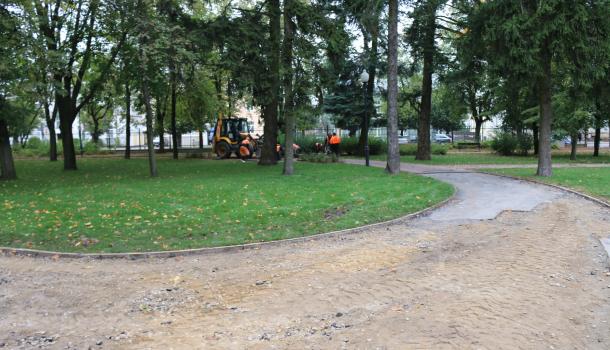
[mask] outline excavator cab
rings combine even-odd
[[[222,159],[230,157],[232,153],[239,154],[239,149],[240,145],[244,139],[248,138],[250,141],[249,143],[252,150],[250,157],[255,153],[257,145],[254,139],[249,135],[253,130],[251,123],[245,118],[218,118],[215,126],[213,142],[213,149],[217,156],[217,157]]]

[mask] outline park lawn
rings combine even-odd
[[[462,165],[485,164],[537,164],[537,157],[532,155],[528,156],[503,156],[484,150],[480,152],[466,152],[450,151],[445,155],[432,155],[431,161],[416,161],[414,156],[401,156],[401,162],[437,165]],[[553,154],[553,162],[557,163],[588,164],[593,164],[610,163],[610,151],[606,150],[600,151],[600,157],[595,157],[591,156],[592,150],[583,150],[578,154],[577,159],[573,161],[569,159],[569,154],[562,151],[555,151]],[[371,158],[377,160],[386,160],[386,155],[379,155]]]
[[[491,169],[486,171],[507,175],[523,177],[571,188],[605,200],[610,200],[610,167],[602,167],[598,168],[554,168],[552,177],[539,177],[535,176],[535,169]]]
[[[159,160],[159,178],[148,178],[148,164],[146,159],[80,159],[78,171],[63,171],[61,162],[52,163],[40,160],[21,160],[16,162],[19,180],[0,183],[0,246],[72,252],[116,252],[169,250],[230,245],[297,237],[353,227],[394,218],[417,211],[446,199],[454,192],[451,186],[432,179],[406,174],[393,177],[386,175],[381,169],[335,163],[329,164],[297,163],[295,175],[288,177],[281,175],[281,165],[266,167],[259,166],[254,162],[199,160]]]

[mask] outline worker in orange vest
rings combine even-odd
[[[250,140],[251,137],[249,135],[241,141],[239,148],[239,152],[242,162],[245,162],[246,159],[251,158],[253,149]]]
[[[332,152],[338,157],[340,152],[339,147],[341,142],[341,138],[335,133],[332,134],[329,141],[330,147]]]

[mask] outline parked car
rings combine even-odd
[[[452,138],[444,134],[436,134],[434,137],[434,141],[437,143],[450,143],[452,142]]]
[[[399,136],[398,141],[399,144],[405,144],[409,143],[409,138],[406,136]]]

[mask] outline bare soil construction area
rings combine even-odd
[[[610,349],[610,273],[607,256],[599,240],[610,232],[610,211],[576,196],[557,192],[530,211],[503,211],[493,219],[467,219],[437,220],[434,215],[354,235],[249,251],[168,259],[130,260],[82,260],[0,257],[0,348],[15,349],[263,349],[276,348],[339,349]]]

